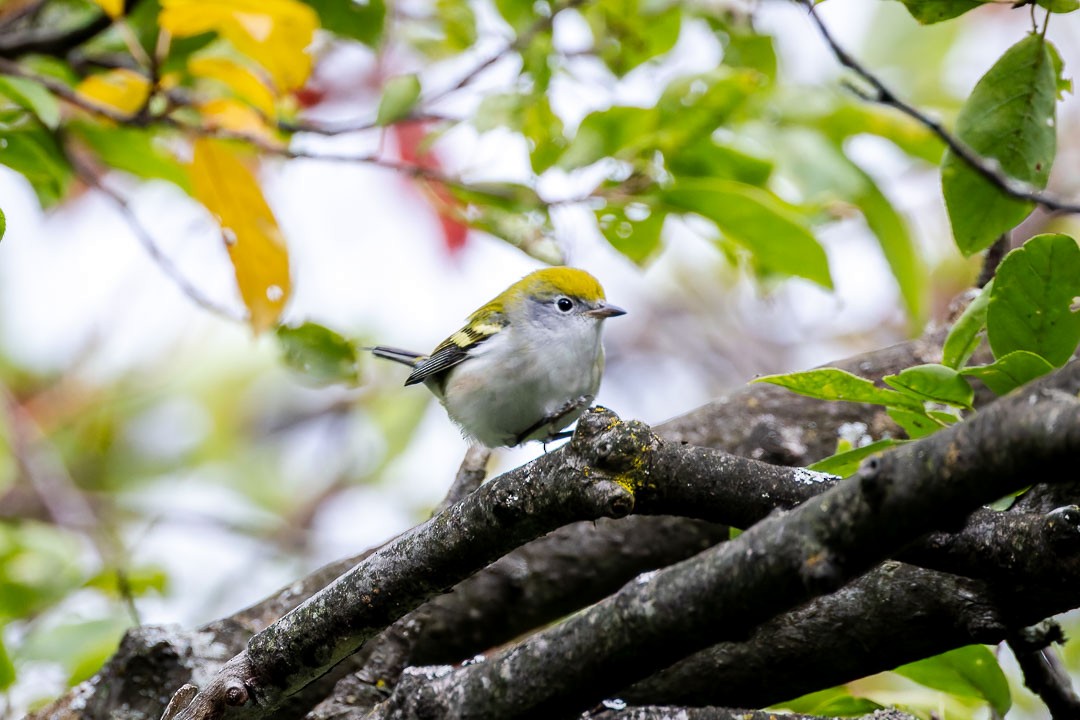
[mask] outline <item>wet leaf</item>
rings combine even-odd
[[[661,193],[660,198],[669,210],[693,212],[713,222],[725,237],[749,250],[758,266],[764,271],[805,278],[831,290],[832,281],[825,252],[798,215],[773,194],[761,188],[732,181],[720,180],[687,180]]]
[[[213,31],[229,41],[240,53],[249,57],[267,70],[279,91],[293,90],[303,85],[311,72],[312,58],[307,50],[319,25],[319,17],[313,9],[298,0],[162,0],[162,10],[159,16],[160,27],[179,37],[187,37]]]
[[[800,394],[824,400],[839,400],[883,405],[889,407],[905,408],[918,412],[922,412],[922,403],[894,390],[879,387],[871,381],[836,368],[821,368],[785,374],[769,375],[756,378],[751,382],[766,382],[784,387]]]
[[[252,328],[258,333],[273,326],[289,298],[291,290],[288,255],[283,235],[255,177],[240,159],[233,147],[221,141],[203,138],[195,141],[191,170],[193,193],[216,218],[221,227],[234,268],[240,294],[249,311]]]
[[[1041,35],[1031,34],[1009,49],[978,82],[959,113],[955,129],[956,135],[978,154],[994,160],[1005,175],[1041,188],[1046,185],[1056,152],[1055,107],[1059,80],[1049,45]],[[951,151],[946,151],[941,167],[943,192],[955,240],[960,250],[967,256],[988,247],[1001,235],[1014,227],[1030,213],[1034,204],[1010,198]]]
[[[932,24],[954,18],[980,6],[988,0],[901,0],[912,16],[921,24]]]
[[[1041,356],[1027,351],[1015,351],[998,358],[995,362],[987,365],[967,367],[960,371],[962,375],[979,379],[997,395],[1004,395],[1034,379],[1053,371],[1054,367]]]
[[[998,269],[987,309],[987,334],[993,354],[999,358],[1011,352],[1022,350],[1038,354],[1055,366],[1061,366],[1070,359],[1080,342],[1080,312],[1073,310],[1073,304],[1080,295],[1080,248],[1072,237],[1059,234],[1043,234],[1032,238],[1004,258]]]
[[[904,369],[900,373],[883,377],[883,382],[893,388],[922,400],[938,402],[963,408],[970,408],[974,395],[974,391],[968,382],[953,369],[940,364],[925,364]]]
[[[275,333],[282,352],[283,360],[288,367],[320,385],[342,383],[352,385],[359,381],[357,347],[339,334],[317,323],[306,322],[298,326],[279,326]]]

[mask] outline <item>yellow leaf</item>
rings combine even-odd
[[[233,60],[222,57],[201,57],[190,59],[187,64],[189,72],[195,76],[215,80],[224,84],[238,97],[253,106],[266,117],[273,117],[275,113],[273,93],[269,87],[253,73],[242,65]]]
[[[283,236],[254,176],[241,160],[231,146],[220,140],[203,138],[195,141],[191,170],[193,194],[216,218],[225,237],[241,296],[249,311],[251,325],[257,333],[274,326],[291,293],[288,255]]]
[[[231,98],[218,98],[198,105],[207,129],[222,129],[236,132],[263,140],[267,145],[283,147],[282,143],[260,114],[249,106]]]
[[[108,107],[127,114],[133,114],[143,106],[150,92],[150,84],[147,78],[137,72],[127,69],[114,69],[98,74],[92,75],[83,80],[75,89],[78,94],[95,104]]]
[[[110,17],[114,19],[120,17],[123,13],[123,8],[124,4],[123,0],[93,0]]]
[[[231,42],[235,48],[266,69],[280,91],[286,91],[301,87],[310,73],[313,59],[306,51],[320,22],[315,11],[298,0],[162,0],[162,8],[159,18],[159,26],[177,36],[189,36],[213,30]]]

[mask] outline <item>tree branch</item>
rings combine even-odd
[[[1051,646],[1052,642],[1063,643],[1065,639],[1057,623],[1050,622],[1013,635],[1008,641],[1023,672],[1025,684],[1044,701],[1054,720],[1064,720],[1080,717],[1080,699],[1075,690],[1071,679]]]
[[[645,426],[608,426],[609,415],[584,416],[571,444],[495,479],[435,517],[384,546],[300,606],[249,640],[246,651],[233,658],[177,717],[186,720],[220,717],[228,706],[232,717],[263,717],[291,695],[334,666],[399,617],[511,549],[557,527],[579,519],[626,515],[632,507],[632,498],[624,478],[637,472],[625,458],[602,452],[612,434],[637,438],[638,444],[649,438]]]
[[[408,673],[375,717],[390,718],[468,716],[482,711],[503,718],[555,716],[592,706],[630,680],[643,678],[694,651],[731,636],[817,595],[831,592],[907,542],[1019,487],[1031,473],[1074,459],[1080,448],[1080,361],[1060,371],[1067,393],[1029,389],[994,403],[967,422],[943,430],[918,443],[901,446],[866,464],[854,479],[838,485],[787,514],[773,514],[735,539],[631,584],[595,606],[529,638],[488,662],[466,666],[436,677]],[[576,672],[561,672],[570,658]]]
[[[96,36],[113,25],[114,20],[103,11],[79,26],[60,30],[51,29],[34,32],[10,32],[0,35],[0,58],[11,59],[30,54],[42,54],[57,57],[63,57],[71,50]],[[140,0],[125,0],[122,14],[127,15],[136,7]]]
[[[840,64],[854,72],[872,87],[873,92],[866,92],[853,86],[852,90],[865,99],[892,107],[914,119],[932,132],[969,167],[1010,197],[1035,203],[1049,209],[1071,213],[1080,213],[1080,204],[1055,197],[1028,183],[1021,181],[1002,172],[998,161],[980,155],[964,142],[944,128],[943,124],[901,99],[876,76],[839,45],[817,14],[813,0],[794,0],[807,8],[811,18]]]

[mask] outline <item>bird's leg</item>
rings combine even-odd
[[[584,409],[592,403],[594,396],[586,394],[570,400],[555,412],[545,416],[516,436],[515,445],[520,445],[532,434],[544,426],[557,423],[567,416],[580,409]],[[547,442],[566,438],[572,436],[572,431],[554,432],[542,440],[545,445],[545,453]]]

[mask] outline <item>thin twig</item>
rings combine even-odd
[[[209,298],[188,279],[161,249],[152,235],[140,221],[127,200],[113,189],[108,187],[94,172],[73,160],[72,164],[78,176],[88,185],[99,191],[113,203],[147,253],[163,272],[178,286],[180,290],[199,306],[212,313],[229,321],[241,323],[246,322],[246,316],[217,303]]]
[[[899,98],[878,78],[839,45],[817,14],[812,0],[795,0],[808,9],[811,18],[840,64],[854,72],[873,88],[871,92],[849,85],[853,91],[865,100],[876,102],[892,107],[914,119],[932,132],[969,167],[1010,197],[1035,203],[1049,209],[1071,213],[1080,213],[1080,204],[1055,197],[1028,183],[1019,180],[1001,172],[1000,165],[995,159],[984,157],[944,128],[942,124],[925,113]]]
[[[58,30],[50,29],[32,32],[9,33],[0,39],[0,58],[14,58],[29,54],[43,54],[61,58],[69,51],[96,36],[110,27],[114,21],[107,13],[101,12],[80,26]],[[126,0],[124,4],[123,15],[129,14],[140,0]]]
[[[1010,234],[1007,232],[1000,236],[990,247],[987,251],[984,257],[983,264],[976,282],[976,287],[981,288],[986,286],[995,275],[998,266],[1008,251],[1010,246]]]
[[[562,5],[552,9],[551,14],[538,20],[498,50],[482,60],[458,79],[455,83],[433,94],[427,96],[422,100],[426,104],[431,104],[465,87],[475,81],[482,73],[508,54],[519,51],[532,41],[538,34],[550,30],[557,15],[564,10],[575,8],[583,4],[586,0],[569,0]]]
[[[433,169],[414,164],[396,161],[377,155],[344,155],[320,153],[292,149],[254,134],[223,128],[202,126],[179,120],[171,115],[155,115],[149,116],[125,113],[110,107],[93,102],[59,81],[33,72],[16,63],[0,58],[0,73],[16,76],[36,82],[70,104],[119,124],[140,127],[156,124],[182,131],[201,137],[238,141],[250,145],[264,154],[291,159],[307,159],[330,162],[367,164],[399,172],[406,175],[503,199],[510,199],[505,195],[490,189],[479,189],[462,180],[441,173]]]

